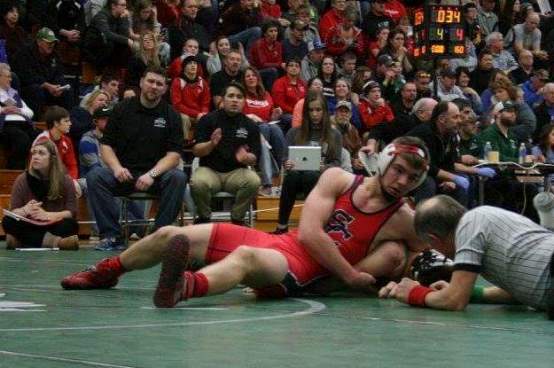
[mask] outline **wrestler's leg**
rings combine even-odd
[[[278,251],[271,249],[265,249],[246,246],[241,246],[220,261],[202,268],[199,272],[203,273],[208,280],[209,286],[207,295],[219,294],[227,291],[239,284],[243,284],[253,288],[261,288],[280,283],[285,277],[288,271],[288,263],[285,257]]]
[[[104,259],[83,271],[69,275],[62,280],[61,284],[64,289],[99,289],[110,288],[116,285],[120,276],[124,273],[132,270],[149,268],[159,263],[171,239],[177,235],[182,235],[188,239],[187,264],[194,261],[203,262],[205,257],[212,229],[211,223],[193,226],[181,227],[170,226],[162,227],[152,234],[142,239],[123,252],[121,255]]]
[[[248,246],[239,246],[230,253],[226,257],[195,272],[186,271],[188,267],[189,242],[185,236],[177,235],[170,239],[169,246],[163,254],[162,266],[158,283],[153,300],[154,304],[160,308],[173,308],[179,301],[194,297],[201,297],[226,292],[241,283],[251,287],[258,288],[277,284],[284,279],[288,271],[288,263],[285,257],[279,252],[275,250]]]
[[[134,244],[119,256],[123,267],[127,270],[132,270],[149,268],[159,263],[170,239],[177,235],[183,235],[187,237],[189,244],[189,261],[203,262],[205,258],[211,233],[213,226],[212,224],[202,224],[182,227],[172,226],[165,226]]]

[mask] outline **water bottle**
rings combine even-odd
[[[523,142],[520,144],[518,157],[519,159],[519,164],[523,164],[525,163],[525,159],[527,154],[527,150],[525,145]]]
[[[483,154],[483,160],[488,161],[489,161],[489,154],[492,150],[492,146],[490,142],[488,141],[487,141],[484,147]]]

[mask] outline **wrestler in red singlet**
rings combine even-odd
[[[280,235],[275,235],[262,232],[249,228],[223,223],[213,225],[211,237],[205,261],[208,265],[224,258],[239,246],[244,245],[254,247],[275,249],[280,252],[286,257],[289,267],[289,273],[280,286],[284,290],[286,295],[292,295],[302,287],[324,276],[329,276],[329,272],[316,262],[298,241],[298,230],[294,230],[288,233]],[[385,223],[404,203],[402,199],[397,200],[387,207],[379,211],[371,213],[363,212],[356,207],[352,200],[353,193],[364,180],[364,176],[356,176],[354,181],[350,188],[337,199],[333,212],[325,228],[327,233],[339,248],[342,255],[350,264],[356,264],[366,256],[373,240]]]

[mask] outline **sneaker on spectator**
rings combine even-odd
[[[102,240],[101,240],[99,244],[95,247],[95,250],[102,251],[118,251],[126,249],[125,245],[118,239],[110,238],[106,238]]]
[[[141,235],[140,237],[137,233],[133,233],[129,236],[129,240],[137,241],[141,239]]]
[[[266,197],[272,196],[273,193],[272,188],[271,186],[265,186],[261,188],[260,187],[258,194],[259,192],[259,195]]]

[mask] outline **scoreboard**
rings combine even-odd
[[[439,56],[446,58],[462,58],[466,56],[465,33],[461,6],[439,5],[432,4],[421,8],[417,8],[414,13],[414,58],[431,58]]]

